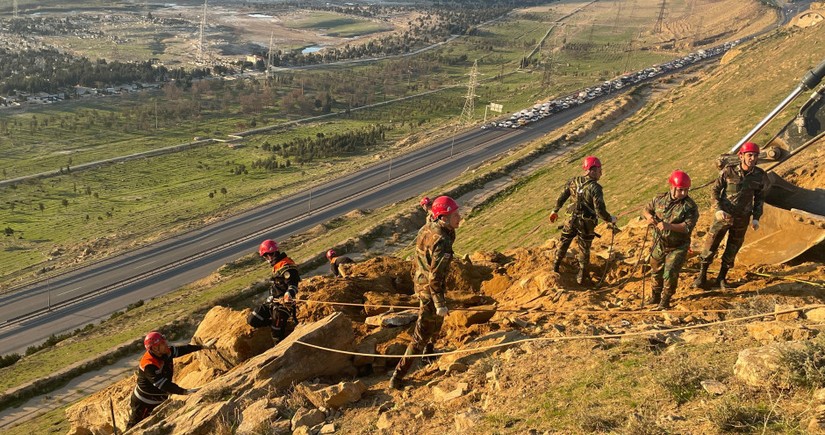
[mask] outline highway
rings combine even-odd
[[[280,240],[357,209],[371,209],[419,195],[448,182],[469,168],[562,126],[592,108],[594,101],[556,114],[518,129],[470,130],[403,155],[384,160],[366,168],[272,203],[196,230],[108,259],[0,296],[0,354],[23,351],[29,346],[40,343],[49,336],[71,330],[102,319],[132,303],[162,295],[208,275],[222,265],[254,251],[261,240],[268,238]]]

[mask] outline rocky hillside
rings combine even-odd
[[[299,315],[301,325],[284,341],[273,348],[267,331],[250,329],[245,323],[245,313],[217,306],[205,318],[195,334],[194,341],[218,337],[218,349],[186,356],[177,365],[177,382],[185,387],[204,386],[193,396],[174,396],[137,428],[146,434],[277,433],[433,433],[448,428],[463,433],[551,431],[571,432],[616,431],[626,433],[715,433],[739,427],[758,430],[765,422],[778,429],[807,426],[813,417],[812,382],[824,380],[825,376],[803,363],[817,361],[825,344],[816,338],[825,319],[825,307],[774,315],[773,311],[816,306],[823,302],[825,266],[821,260],[758,269],[772,277],[753,276],[738,268],[732,278],[737,287],[729,292],[706,292],[689,289],[690,273],[682,279],[672,313],[640,311],[642,289],[651,287],[635,266],[645,229],[642,224],[630,223],[616,236],[614,250],[617,256],[602,288],[582,288],[574,283],[572,268],[559,275],[550,271],[554,241],[539,247],[473,254],[455,261],[448,280],[450,313],[436,348],[446,354],[414,372],[405,391],[388,390],[386,382],[397,359],[382,357],[403,354],[415,317],[411,278],[412,263],[391,257],[378,257],[353,266],[347,278],[314,277],[303,282]],[[124,428],[133,379],[126,379],[90,397],[67,411],[75,433],[111,433],[108,399],[114,399],[118,428]],[[608,239],[597,242],[596,270],[604,270]],[[376,356],[352,355],[307,347],[298,341],[338,350]],[[735,322],[736,318],[765,313],[767,317]],[[786,349],[787,340],[801,340]],[[369,306],[336,305],[332,302]]]
[[[651,244],[644,224],[632,215],[611,243],[610,230],[600,225],[593,252],[596,279],[607,271],[602,286],[582,287],[574,282],[574,246],[559,275],[551,271],[556,240],[533,246],[468,254],[453,261],[447,285],[450,312],[435,348],[443,354],[433,361],[416,366],[404,391],[387,389],[390,372],[411,337],[417,301],[413,294],[410,262],[395,257],[381,256],[351,266],[347,278],[312,277],[302,282],[299,305],[300,325],[286,340],[273,347],[268,331],[250,329],[245,322],[246,311],[217,306],[207,314],[193,337],[194,342],[218,337],[217,350],[201,351],[176,362],[177,383],[185,387],[204,387],[192,396],[174,396],[131,432],[151,434],[399,433],[542,433],[705,434],[734,432],[757,433],[825,433],[825,310],[825,257],[820,246],[785,265],[736,266],[729,276],[733,289],[707,292],[689,288],[698,263],[694,257],[711,220],[704,201],[689,260],[669,312],[649,312],[650,281],[639,264]],[[114,403],[116,427],[124,429],[133,379],[126,379],[83,400],[66,411],[74,434],[113,433],[108,403]],[[807,188],[825,187],[825,148],[821,143],[780,168],[786,179]],[[487,224],[496,207],[473,213],[470,229]],[[709,158],[707,150],[697,147],[681,153],[682,162]],[[790,31],[767,39],[771,47],[801,31]],[[755,63],[754,47],[747,47],[743,64]],[[694,85],[702,90],[724,85],[720,81]],[[618,145],[612,141],[605,150],[618,155]],[[650,118],[670,113],[666,106]],[[544,182],[544,197],[553,196]],[[814,32],[796,36],[811,39]],[[650,149],[641,153],[653,160]]]

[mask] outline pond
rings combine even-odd
[[[310,46],[305,48],[300,52],[303,54],[314,53],[319,51],[324,48],[320,46]]]

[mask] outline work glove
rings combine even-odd
[[[730,214],[729,214],[722,210],[717,210],[714,215],[716,220],[719,221],[726,221],[730,219]]]
[[[186,390],[186,394],[189,395],[193,394],[199,391],[201,389],[199,388],[191,388]]]
[[[751,223],[751,227],[752,227],[754,231],[758,230],[760,226],[759,221],[760,220],[753,219]]]
[[[551,223],[554,223],[558,219],[558,215],[556,211],[552,212],[549,218]]]
[[[283,297],[283,303],[285,304],[289,304],[293,303],[294,300],[292,295],[288,292],[286,292]]]
[[[443,317],[448,316],[446,315],[450,312],[449,311],[447,307],[439,307],[441,308],[437,308],[436,313],[438,316]]]
[[[216,347],[215,345],[218,339],[216,338],[211,338],[202,344],[202,349],[215,349]]]
[[[611,215],[610,222],[612,224],[616,224],[617,220],[617,216],[615,215]]]

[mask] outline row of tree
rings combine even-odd
[[[153,83],[174,80],[185,81],[205,77],[212,72],[208,69],[200,69],[184,70],[183,68],[169,69],[164,66],[156,65],[149,61],[131,63],[117,61],[107,62],[104,58],[93,62],[86,58],[80,58],[52,49],[16,51],[0,48],[0,94],[7,95],[16,89],[30,93],[63,91],[77,85],[98,88],[119,84],[141,82]]]
[[[296,138],[284,143],[273,145],[264,142],[261,148],[274,154],[264,159],[259,159],[252,163],[251,168],[256,169],[265,169],[271,171],[291,166],[290,157],[300,164],[319,158],[328,158],[352,153],[372,147],[385,139],[385,132],[390,129],[382,124],[351,131],[329,135],[319,133],[314,137]]]

